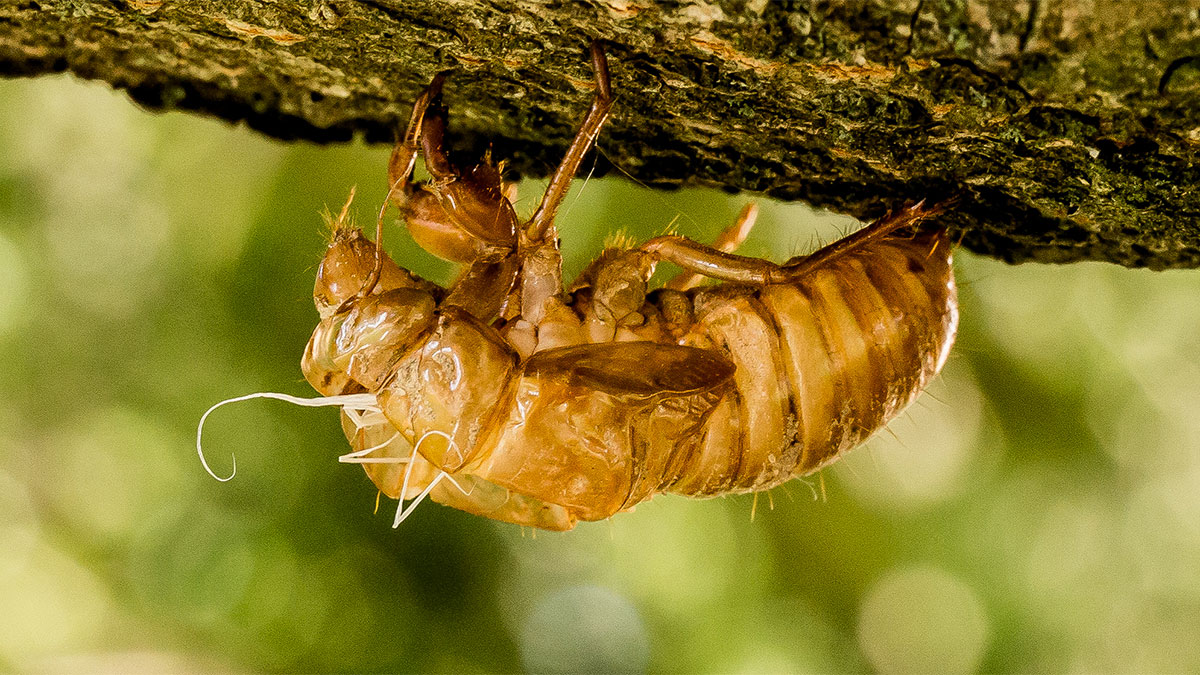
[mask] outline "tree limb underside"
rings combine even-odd
[[[970,249],[1014,262],[1099,260],[1158,269],[1200,266],[1200,2],[1160,0],[882,0],[847,2],[736,0],[704,2],[497,0],[111,0],[38,0],[0,5],[0,73],[25,76],[64,70],[108,82],[150,107],[203,111],[281,138],[339,142],[359,133],[389,143],[420,89],[441,69],[456,69],[446,93],[457,149],[477,152],[488,147],[524,175],[544,175],[554,168],[591,96],[587,42],[601,37],[609,54],[617,103],[601,140],[607,159],[639,180],[655,186],[706,185],[802,200],[867,219],[905,200],[965,196],[947,221]]]

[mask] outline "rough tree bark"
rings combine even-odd
[[[0,8],[0,73],[30,75],[63,70],[109,82],[148,106],[203,111],[284,138],[339,142],[360,131],[371,140],[388,141],[420,88],[440,69],[458,69],[446,93],[458,146],[477,152],[489,144],[521,174],[542,175],[554,166],[589,99],[591,80],[585,45],[595,37],[606,41],[619,101],[601,144],[610,161],[640,180],[656,186],[705,185],[798,199],[866,218],[899,201],[966,192],[951,221],[967,247],[1011,261],[1101,260],[1155,268],[1200,266],[1200,169],[1200,2],[1097,0],[878,0],[845,2],[734,0],[676,2],[511,0],[7,0]]]

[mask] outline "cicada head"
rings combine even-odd
[[[435,292],[437,287],[397,265],[385,252],[378,250],[376,244],[365,237],[359,228],[338,228],[333,233],[332,239],[318,268],[314,288],[314,302],[323,320],[331,316],[349,300],[357,295],[377,294],[400,288]],[[377,264],[380,275],[372,288],[367,288]]]
[[[395,263],[385,256],[378,261],[375,244],[367,239],[359,229],[337,230],[318,268],[314,289],[314,302],[323,319],[329,316],[346,301],[363,291],[378,262],[382,267],[396,267]]]

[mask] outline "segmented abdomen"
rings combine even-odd
[[[735,364],[734,386],[710,415],[703,435],[675,476],[666,477],[665,491],[695,496],[766,489],[796,476],[814,472],[883,427],[910,403],[944,364],[956,332],[958,317],[949,243],[943,231],[908,237],[891,237],[834,259],[795,282],[761,287],[726,284],[691,291],[696,324],[683,340],[690,345],[720,347]]]

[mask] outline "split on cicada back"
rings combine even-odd
[[[571,181],[609,114],[612,99],[604,51],[592,45],[596,96],[533,216],[519,220],[499,170],[488,157],[467,170],[452,163],[443,146],[447,112],[441,103],[442,73],[417,100],[410,122],[389,160],[389,192],[383,208],[397,206],[412,237],[424,250],[462,265],[460,276],[447,289],[421,279],[396,264],[380,247],[382,209],[374,243],[347,222],[344,207],[318,272],[313,295],[320,319],[300,364],[307,380],[323,396],[308,400],[274,394],[250,395],[342,408],[342,427],[353,449],[341,461],[360,463],[381,493],[399,501],[396,525],[424,498],[500,521],[553,530],[570,530],[579,520],[602,520],[663,492],[699,497],[764,490],[818,470],[867,438],[903,410],[941,369],[955,336],[958,315],[949,241],[944,230],[917,227],[944,211],[949,202],[902,208],[813,253],[780,264],[735,254],[755,220],[751,205],[710,246],[672,235],[607,247],[571,285],[564,285],[554,218]],[[648,287],[658,261],[674,262],[684,271],[661,288]],[[417,154],[423,155],[431,180],[415,183],[410,177]]]

